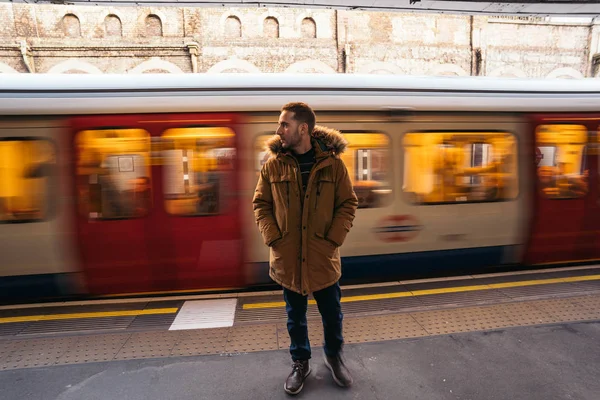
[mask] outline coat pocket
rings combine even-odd
[[[273,198],[274,213],[276,220],[281,232],[288,231],[287,223],[287,219],[289,216],[290,204],[292,193],[293,178],[288,173],[283,175],[276,176],[271,179],[271,186]]]
[[[333,207],[333,203],[335,195],[335,187],[333,178],[330,173],[329,174],[326,167],[316,181],[316,197],[314,205],[315,209],[322,207]]]
[[[325,238],[323,234],[319,232],[315,232],[316,240],[317,245],[318,243],[318,248],[320,253],[330,258],[333,256],[338,246],[334,243]]]

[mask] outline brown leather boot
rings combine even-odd
[[[310,366],[308,360],[295,360],[292,366],[292,371],[288,377],[284,385],[284,389],[286,393],[293,395],[297,394],[301,391],[303,387],[304,381],[311,371]]]
[[[348,387],[352,385],[353,381],[348,369],[345,364],[340,354],[336,356],[332,357],[325,355],[325,365],[329,368],[332,373],[334,381],[341,387]]]

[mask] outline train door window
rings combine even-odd
[[[76,138],[78,149],[77,174],[77,186],[80,212],[90,219],[122,219],[143,217],[148,214],[152,206],[150,163],[150,136],[146,131],[139,129],[104,129],[102,130],[90,130],[79,132]]]
[[[587,129],[581,125],[555,124],[557,125],[539,125],[536,130],[536,140],[537,144],[536,153],[537,172],[540,188],[546,197],[552,199],[563,199],[578,198],[588,193],[588,174],[586,161]]]
[[[392,189],[390,175],[391,167],[390,152],[389,148],[390,142],[388,136],[382,133],[358,132],[360,133],[343,133],[348,142],[348,149],[340,155],[350,173],[350,175],[354,190],[358,198],[360,208],[371,208],[384,207],[390,204],[392,200]]]
[[[44,220],[50,217],[56,210],[56,195],[57,159],[55,146],[48,140],[39,138],[2,138],[0,142],[0,223],[23,222],[31,222]]]
[[[232,192],[235,166],[236,151],[234,142],[235,134],[231,129],[223,127],[194,127],[186,128],[168,129],[162,137],[165,190],[164,191],[166,211],[173,215],[192,216],[215,215],[225,212],[227,205],[227,194]]]
[[[423,133],[407,133],[404,138],[404,170],[403,191],[413,203],[424,204],[500,201],[515,199],[518,194],[516,147],[516,140],[512,134],[503,132],[423,132]]]
[[[358,132],[354,133],[342,133],[348,142],[348,147],[341,157],[349,172],[354,189],[359,201],[359,208],[371,208],[388,206],[392,200],[391,178],[389,174],[391,167],[389,147],[390,142],[388,136],[382,133]],[[266,141],[274,136],[270,135],[260,135],[255,142],[255,168],[257,175],[264,164],[270,156],[270,151],[265,148]]]

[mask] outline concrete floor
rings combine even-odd
[[[312,372],[298,398],[311,399],[406,399],[537,400],[570,399],[598,400],[600,396],[600,321],[514,328],[484,332],[466,333],[345,346],[345,358],[355,378],[355,385],[348,390],[337,387],[323,363],[321,349],[314,346]],[[85,400],[224,399],[279,399],[290,398],[282,389],[291,365],[287,351],[271,351],[227,356],[204,356],[135,360],[12,370],[0,372],[1,400]]]

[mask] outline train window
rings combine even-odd
[[[163,145],[162,155],[165,174],[164,178],[165,186],[164,190],[166,211],[170,214],[188,216],[216,215],[223,212],[226,208],[226,195],[231,192],[236,154],[234,139],[235,135],[231,129],[222,127],[194,127],[186,128],[169,129],[162,136]]]
[[[359,208],[374,208],[387,206],[392,200],[392,192],[389,173],[391,169],[389,147],[389,139],[387,135],[380,133],[365,133],[343,133],[344,137],[348,140],[348,148],[341,156],[350,173],[354,189],[359,201]]]
[[[578,125],[557,124],[555,125],[541,125],[536,128],[536,156],[537,171],[540,188],[546,197],[552,199],[563,199],[578,198],[588,193],[588,173],[586,161],[587,130],[584,126]]]
[[[34,138],[6,138],[0,140],[0,223],[23,222],[32,222],[44,220],[56,211],[55,194],[57,171],[57,159],[55,146],[49,140]]]
[[[152,206],[152,190],[150,170],[150,137],[146,131],[139,129],[104,129],[82,131],[77,134],[76,141],[78,149],[77,172],[77,187],[80,212],[90,219],[122,219],[143,217],[149,212]]]
[[[391,203],[392,193],[389,172],[391,170],[389,150],[389,139],[387,135],[380,133],[360,132],[356,133],[342,133],[348,141],[348,148],[341,156],[349,172],[354,189],[359,201],[359,208],[370,208],[383,207]],[[255,142],[255,168],[257,175],[263,165],[269,158],[270,152],[265,149],[265,142],[274,135],[260,135]]]
[[[516,147],[516,140],[511,134],[502,132],[423,132],[423,133],[407,133],[404,138],[404,172],[403,191],[410,196],[411,201],[418,204],[432,204],[474,202],[505,201],[516,198],[518,193]]]

